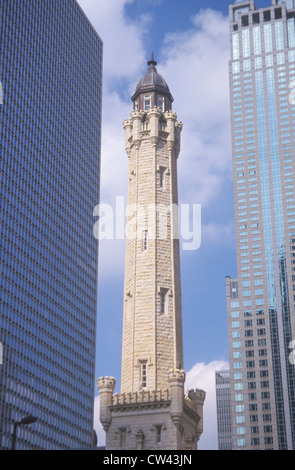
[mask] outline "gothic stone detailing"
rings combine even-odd
[[[180,138],[182,123],[178,121],[176,113],[171,111],[163,112],[155,106],[146,112],[140,111],[132,111],[130,119],[124,121],[126,151],[129,159],[128,213],[127,226],[136,229],[136,236],[127,236],[126,245],[125,272],[125,294],[123,328],[122,373],[121,392],[135,391],[143,387],[152,390],[168,388],[168,370],[183,367],[182,320],[177,207],[178,203],[177,182],[177,160],[180,149]],[[146,368],[145,373],[146,383],[144,387],[142,377],[142,367]],[[133,208],[137,208],[137,214],[133,213]]]
[[[198,441],[203,429],[203,405],[206,394],[200,390],[192,390],[185,396],[183,386],[185,375],[183,371],[170,372],[169,377],[171,385],[170,389],[153,391],[146,391],[109,395],[110,391],[114,385],[114,378],[99,378],[97,382],[100,393],[100,418],[107,432],[106,437],[106,448],[114,450],[144,450],[148,449],[161,450],[177,449],[190,450],[196,450]]]

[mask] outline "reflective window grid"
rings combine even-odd
[[[230,73],[234,187],[237,251],[237,279],[226,278],[231,384],[233,449],[295,449],[295,368],[289,359],[290,343],[295,337],[295,179],[295,101],[293,96],[292,82],[295,78],[295,12],[293,0],[284,1],[276,0],[267,8],[255,10],[254,0],[237,2],[230,6],[231,50]]]
[[[13,423],[28,415],[37,416],[36,424],[18,426],[16,449],[70,449],[91,446],[93,423],[96,311],[97,243],[93,235],[93,210],[99,199],[102,57],[102,42],[75,0],[5,0],[0,7],[0,70],[1,92],[0,115],[0,201],[1,205],[0,244],[1,273],[0,298],[0,340],[2,345],[3,363],[0,367],[0,448],[10,449]]]

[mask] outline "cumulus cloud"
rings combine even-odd
[[[94,402],[94,429],[96,433],[97,437],[97,447],[104,447],[105,445],[105,431],[104,431],[99,419],[100,411],[100,397],[96,395]]]
[[[106,80],[104,84],[107,88],[112,83],[111,80],[130,78],[137,73],[144,57],[143,38],[147,31],[147,27],[150,19],[148,15],[141,16],[136,23],[129,20],[125,14],[125,6],[135,0],[77,0],[82,8],[103,40],[104,46],[104,76]]]
[[[215,383],[215,372],[221,370],[225,370],[229,368],[228,362],[221,360],[215,360],[208,364],[202,363],[197,363],[188,371],[185,385],[187,390],[198,388],[206,392],[206,397],[204,405],[204,429],[198,445],[198,450],[218,450],[217,423],[216,398]]]
[[[162,51],[161,70],[165,77],[169,77],[169,85],[175,97],[175,108],[179,117],[184,123],[181,152],[179,160],[179,184],[182,195],[187,200],[207,205],[219,198],[225,183],[231,176],[230,122],[229,113],[228,68],[229,49],[228,36],[228,19],[220,13],[209,9],[199,11],[193,19],[191,29],[187,31],[167,34]]]
[[[204,430],[198,445],[199,450],[218,450],[217,429],[216,400],[215,383],[215,371],[224,370],[228,369],[229,365],[226,361],[220,360],[215,360],[208,364],[200,363],[196,363],[187,374],[185,386],[187,390],[199,388],[206,392],[206,397],[204,407]],[[99,396],[95,396],[94,417],[94,428],[97,434],[98,446],[105,446],[105,433],[99,420]]]

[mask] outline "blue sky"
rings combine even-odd
[[[78,0],[82,7],[104,42],[103,124],[102,137],[101,202],[111,204],[114,208],[117,195],[126,197],[127,185],[127,159],[124,146],[123,120],[129,117],[132,108],[130,99],[140,78],[147,71],[147,63],[153,50],[158,64],[157,69],[165,78],[174,97],[173,107],[183,124],[181,153],[178,161],[179,203],[202,204],[202,240],[200,248],[195,251],[181,251],[184,352],[184,363],[188,378],[188,388],[203,388],[207,393],[204,422],[205,428],[200,443],[200,448],[208,449],[217,448],[214,370],[227,367],[228,353],[225,288],[226,275],[236,277],[235,242],[229,112],[228,70],[229,48],[228,0]],[[122,318],[124,270],[124,240],[102,240],[100,244],[98,301],[96,377],[111,375],[117,379],[116,392],[120,387]],[[256,2],[259,7],[271,2]],[[99,443],[103,437],[98,429]]]

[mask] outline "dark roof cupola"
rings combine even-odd
[[[146,111],[151,107],[158,106],[164,111],[172,109],[173,98],[171,94],[168,86],[162,75],[159,74],[156,67],[157,63],[154,59],[154,56],[152,52],[151,60],[148,63],[149,67],[147,73],[142,77],[138,83],[134,94],[131,98],[134,104],[134,109]]]

